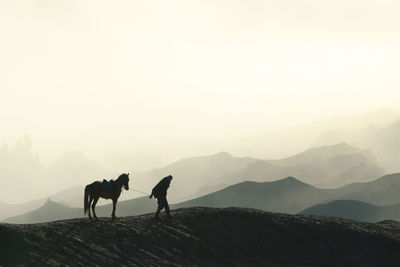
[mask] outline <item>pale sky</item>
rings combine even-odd
[[[0,140],[11,143],[25,134],[32,137],[36,149],[45,161],[68,150],[80,150],[92,156],[131,150],[153,153],[159,148],[187,151],[192,148],[173,147],[179,144],[185,146],[192,141],[194,150],[209,140],[248,136],[270,130],[310,122],[326,116],[367,112],[382,107],[397,108],[400,97],[400,1],[345,0],[327,1],[322,0],[170,1],[145,0],[141,1],[27,0],[0,0]]]

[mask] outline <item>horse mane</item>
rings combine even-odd
[[[126,177],[129,176],[125,173],[122,174],[116,179],[116,181],[121,179],[119,178],[123,178],[125,175]]]

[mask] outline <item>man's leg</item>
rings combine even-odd
[[[162,198],[158,197],[157,200],[158,206],[155,216],[156,220],[157,219],[159,218],[159,214],[163,207],[163,203]]]
[[[165,210],[167,214],[167,217],[171,217],[170,212],[170,210],[168,202],[165,196],[164,200],[164,204]]]

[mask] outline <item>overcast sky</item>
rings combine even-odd
[[[382,107],[396,108],[400,97],[400,1],[343,0],[327,1],[323,0],[169,1],[144,1],[24,0],[0,1],[0,139],[6,142],[13,142],[25,134],[32,137],[36,150],[47,160],[58,153],[70,150],[80,150],[92,155],[120,152],[124,149],[155,152],[157,147],[173,149],[178,144],[201,144],[213,139],[234,138],[313,121],[331,115],[367,112]]]

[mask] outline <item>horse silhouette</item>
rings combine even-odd
[[[115,213],[116,207],[117,202],[120,195],[123,187],[127,190],[129,190],[129,173],[127,174],[123,173],[112,183],[96,181],[90,184],[85,187],[84,196],[84,212],[85,216],[88,215],[91,220],[92,218],[90,211],[90,205],[91,205],[93,213],[94,218],[97,219],[96,213],[95,212],[95,208],[99,198],[112,199],[113,203],[112,220],[116,219]]]

